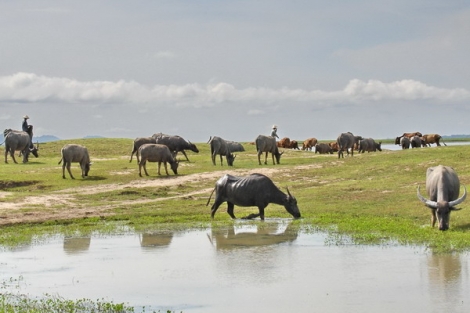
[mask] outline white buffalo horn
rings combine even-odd
[[[433,209],[437,209],[437,202],[429,200],[423,197],[420,193],[420,187],[418,184],[417,192],[417,196],[419,199],[421,201],[427,205],[425,206],[427,206]]]
[[[449,206],[452,207],[453,207],[461,203],[465,200],[467,193],[465,185],[464,187],[464,194],[459,198],[450,202],[449,201]]]

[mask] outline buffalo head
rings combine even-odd
[[[461,209],[455,208],[455,206],[461,203],[465,200],[467,194],[465,185],[464,188],[464,194],[459,198],[455,200],[449,202],[445,201],[434,201],[427,199],[420,194],[420,187],[418,186],[417,192],[417,196],[419,200],[423,202],[426,206],[433,210],[433,216],[432,220],[433,222],[433,227],[437,218],[439,230],[444,231],[449,229],[449,224],[451,211],[456,211]]]
[[[291,195],[291,194],[288,188],[287,187],[287,192],[288,194],[285,201],[284,206],[287,211],[295,218],[300,218],[301,216],[297,203],[297,201],[295,197]]]

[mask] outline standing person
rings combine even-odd
[[[272,129],[271,136],[279,139],[279,138],[277,134],[277,126],[275,125],[273,125]]]

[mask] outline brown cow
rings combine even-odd
[[[302,150],[309,150],[311,151],[314,146],[318,143],[318,141],[317,139],[312,137],[313,138],[306,139],[303,143]]]
[[[435,143],[437,146],[441,146],[439,141],[442,140],[443,143],[446,147],[446,145],[443,141],[441,136],[438,134],[426,134],[421,137],[425,145],[429,145],[430,146]]]
[[[277,142],[277,146],[282,148],[295,149],[300,150],[298,146],[298,142],[296,140],[292,140],[292,141],[287,137],[285,137],[283,138]]]
[[[283,148],[289,148],[290,143],[290,139],[287,137],[285,137],[283,138],[277,142],[277,146]]]
[[[290,143],[289,148],[291,149],[300,150],[299,145],[298,147],[298,142],[296,140],[292,140]]]
[[[332,142],[331,141],[328,145],[331,147],[333,152],[338,152],[339,150],[338,145],[336,141]]]

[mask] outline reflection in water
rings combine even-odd
[[[0,292],[10,291],[38,297],[46,293],[59,295],[65,299],[102,298],[135,306],[137,311],[218,312],[367,312],[470,312],[470,285],[467,255],[434,255],[419,247],[385,246],[325,245],[330,235],[322,233],[305,232],[296,221],[280,219],[259,223],[251,221],[236,221],[230,227],[222,229],[189,230],[178,232],[149,231],[143,234],[127,233],[114,236],[93,235],[89,238],[67,238],[55,237],[24,250],[0,250],[0,283],[21,277],[23,283],[13,286],[6,284]]]
[[[461,290],[460,286],[463,280],[468,281],[468,272],[463,270],[467,266],[463,267],[462,262],[466,263],[466,259],[462,259],[461,255],[457,254],[429,254],[427,258],[427,265],[429,280],[429,287],[430,297],[437,302],[450,303],[445,310],[449,312],[460,312],[463,304],[453,300],[456,296],[460,296]]]
[[[165,247],[169,246],[173,238],[173,232],[155,232],[157,233],[151,232],[147,232],[139,235],[140,239],[140,244],[142,248],[152,248]]]
[[[83,253],[89,250],[90,245],[91,241],[91,237],[66,237],[64,238],[63,247],[64,251],[68,254],[76,254]]]
[[[274,245],[276,244],[294,241],[298,236],[299,229],[298,225],[293,226],[290,222],[284,230],[280,229],[286,225],[284,225],[277,222],[267,222],[254,226],[256,230],[250,231],[246,226],[239,229],[234,225],[225,229],[212,229],[210,239],[217,249],[232,249],[256,246]]]

